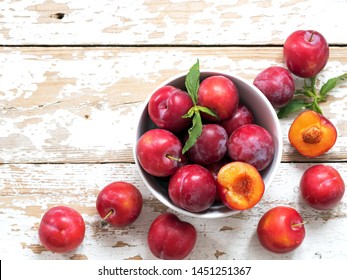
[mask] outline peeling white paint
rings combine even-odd
[[[0,49],[0,163],[0,191],[0,254],[8,259],[68,259],[77,255],[90,259],[122,259],[138,257],[145,259],[155,259],[148,249],[146,237],[149,225],[158,214],[167,210],[156,200],[141,180],[134,164],[125,162],[132,162],[132,148],[138,111],[146,97],[162,82],[179,73],[186,72],[199,57],[201,68],[228,71],[251,81],[261,70],[272,65],[283,65],[280,48],[217,47],[221,45],[282,44],[290,33],[298,29],[315,29],[321,32],[331,44],[346,44],[345,15],[347,4],[346,0],[322,1],[261,1],[213,0],[195,1],[173,0],[159,1],[139,0],[125,1],[103,0],[98,1],[34,0],[19,1],[3,0],[0,7],[1,28],[0,40],[3,45],[68,44],[76,48],[4,47]],[[208,220],[179,216],[196,226],[199,239],[189,259],[346,259],[347,195],[337,207],[329,211],[316,211],[305,205],[299,196],[298,187],[300,175],[315,162],[301,163],[282,163],[279,171],[260,204],[253,209],[228,218]],[[301,247],[291,254],[276,255],[263,250],[255,236],[255,228],[262,214],[267,210],[278,205],[294,206],[308,222],[307,235]],[[72,205],[80,210],[87,224],[86,236],[82,245],[76,251],[66,254],[54,254],[41,249],[37,231],[41,216],[51,205]],[[106,228],[101,230],[95,207],[96,194],[109,182],[123,180],[134,183],[142,192],[144,199],[143,210],[138,220],[132,225],[123,229]],[[347,178],[345,159],[347,143],[346,128],[346,84],[331,91],[331,101],[322,105],[329,118],[337,127],[339,135],[335,146],[320,160],[335,167],[343,178]],[[320,83],[347,72],[345,48],[335,48],[334,55],[318,78]],[[294,155],[295,151],[287,139],[287,132],[294,116],[281,120],[286,160],[307,160]],[[155,47],[136,47],[137,44],[199,44],[197,48]],[[65,12],[66,16],[60,20],[50,17],[54,12]],[[121,47],[94,48],[95,44],[113,44]],[[135,46],[122,49],[121,44]],[[217,46],[204,49],[204,44]],[[296,77],[298,85],[303,82]],[[85,44],[91,47],[78,47]]]
[[[107,47],[94,50],[72,49],[60,53],[56,48],[47,53],[49,59],[42,58],[41,54],[34,53],[27,49],[11,51],[7,50],[0,55],[6,65],[12,65],[12,70],[7,72],[5,68],[0,68],[0,74],[6,82],[0,84],[0,102],[4,103],[0,116],[0,142],[4,143],[0,154],[0,158],[6,162],[20,159],[26,162],[33,160],[45,161],[49,153],[49,159],[54,161],[86,159],[95,160],[95,154],[99,157],[109,156],[117,150],[131,150],[135,128],[136,112],[144,99],[162,82],[177,74],[186,73],[194,62],[199,58],[201,70],[212,69],[226,71],[242,77],[251,82],[258,73],[269,66],[283,65],[280,52],[261,54],[260,50],[246,49],[246,53],[239,49],[224,48],[222,52],[217,48],[185,48],[177,50],[170,48],[163,50],[156,48],[139,51],[135,48],[127,51],[121,48],[111,52]],[[340,120],[346,119],[345,104],[347,104],[344,83],[330,93],[332,102],[322,103],[323,108],[340,131],[345,131],[344,124]],[[331,78],[347,72],[345,64],[335,59],[330,60],[327,66],[318,76],[319,85]],[[287,131],[294,115],[282,121],[285,156],[291,154],[293,151],[287,140]],[[346,141],[341,137],[334,148],[341,154],[345,154]],[[302,86],[302,79],[295,77],[297,84]],[[123,130],[132,132],[121,136]],[[256,59],[251,59],[251,55],[257,55]]]
[[[184,44],[256,44],[283,43],[286,37],[296,29],[316,29],[326,36],[329,43],[342,43],[347,41],[347,35],[344,31],[344,14],[347,9],[347,4],[344,0],[324,1],[269,1],[260,1],[255,0],[242,2],[225,0],[219,1],[207,0],[195,2],[188,2],[179,0],[171,1],[116,1],[110,0],[90,1],[8,1],[2,1],[0,13],[3,17],[0,39],[4,44],[10,43],[21,44],[83,44],[87,43],[100,44],[171,44],[172,42]],[[50,13],[64,12],[68,15],[60,20],[50,18]]]
[[[133,164],[121,166],[119,164],[45,165],[1,165],[0,186],[4,185],[4,180],[9,179],[16,180],[21,179],[21,183],[16,186],[20,192],[12,196],[6,196],[11,205],[5,206],[1,205],[0,217],[2,222],[0,229],[2,255],[9,259],[14,258],[19,259],[67,259],[76,254],[80,254],[92,259],[123,259],[139,255],[144,259],[156,259],[149,251],[146,238],[149,226],[154,219],[160,212],[154,210],[150,203],[160,204],[153,197],[147,188],[143,184]],[[347,221],[346,214],[347,197],[344,197],[341,203],[331,211],[317,211],[307,206],[300,200],[298,192],[292,190],[298,186],[300,177],[303,171],[313,164],[306,163],[287,163],[281,165],[279,174],[274,179],[273,183],[266,191],[262,200],[255,208],[238,215],[220,219],[200,219],[178,215],[181,219],[191,223],[196,227],[198,235],[197,243],[187,259],[204,259],[215,260],[217,251],[222,252],[218,259],[299,259],[303,260],[315,259],[317,250],[324,259],[346,259],[346,253],[344,249],[347,244],[347,239],[344,233]],[[286,205],[295,207],[307,222],[306,227],[307,235],[302,245],[296,250],[290,254],[272,254],[261,247],[254,235],[257,223],[262,215],[269,209],[279,205]],[[82,244],[76,251],[65,254],[55,254],[45,251],[39,253],[38,225],[43,214],[49,207],[66,204],[72,206],[80,211],[86,223],[86,235]],[[102,231],[98,223],[101,219],[97,214],[95,207],[96,196],[100,189],[109,183],[126,177],[130,176],[127,180],[135,184],[142,192],[145,202],[141,214],[135,223],[123,229],[106,228]],[[345,163],[335,163],[329,164],[339,171],[342,177],[347,176],[347,171]],[[118,241],[130,246],[118,247],[113,247]],[[29,196],[22,193],[29,189],[36,191]],[[320,242],[326,235],[325,243]],[[23,176],[25,169],[27,175]],[[0,193],[4,190],[0,188]],[[27,209],[34,206],[31,210]]]
[[[135,134],[129,132],[134,130],[134,123],[126,120],[129,119],[133,119],[137,108],[128,107],[126,112],[122,112],[121,110],[113,110],[105,107],[101,110],[92,110],[88,119],[88,120],[81,117],[75,117],[71,118],[71,123],[67,129],[70,131],[70,135],[66,140],[62,141],[61,145],[66,145],[70,147],[74,147],[80,149],[112,150],[117,150],[126,148],[135,138]]]

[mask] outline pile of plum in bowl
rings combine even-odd
[[[219,71],[200,71],[198,61],[188,72],[172,77],[160,85],[149,95],[142,108],[137,123],[135,144],[133,149],[135,162],[142,180],[157,199],[169,208],[179,213],[193,217],[208,218],[226,217],[238,212],[252,208],[260,202],[266,189],[271,183],[278,169],[282,155],[282,135],[280,125],[274,108],[262,92],[251,83],[233,74]]]

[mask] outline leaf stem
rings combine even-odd
[[[304,80],[304,84],[303,89],[298,89],[295,91],[295,95],[293,99],[285,106],[281,108],[277,114],[278,118],[282,118],[287,116],[289,114],[304,108],[312,110],[321,114],[323,114],[322,110],[319,103],[327,101],[327,95],[331,90],[337,86],[337,83],[341,82],[347,79],[347,73],[338,76],[330,79],[325,83],[321,87],[318,92],[316,86],[317,77],[315,76]],[[300,95],[306,96],[310,99],[306,101]],[[309,84],[308,79],[311,82]]]
[[[311,85],[310,83],[311,89],[311,90],[316,96],[316,89],[315,84],[316,86],[316,81],[317,77],[315,76],[314,76],[310,78],[310,81]]]

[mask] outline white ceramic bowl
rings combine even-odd
[[[264,95],[251,83],[239,77],[226,72],[206,71],[200,71],[201,80],[213,75],[222,75],[227,77],[233,81],[239,92],[240,102],[245,105],[250,109],[254,116],[255,123],[267,129],[272,134],[274,142],[275,152],[273,160],[267,168],[260,172],[264,181],[266,190],[271,183],[279,167],[281,161],[283,144],[280,124],[275,111],[270,103]],[[182,214],[194,217],[205,218],[216,218],[230,216],[239,212],[232,210],[220,203],[215,203],[206,211],[198,213],[193,213],[185,210],[173,204],[168,195],[167,188],[168,180],[166,179],[155,177],[147,173],[141,166],[136,155],[136,144],[143,133],[151,129],[156,127],[150,119],[147,109],[148,104],[151,94],[146,100],[143,107],[140,111],[139,117],[137,121],[136,136],[133,151],[136,166],[141,177],[145,184],[155,197],[165,205],[171,209]],[[184,85],[186,73],[172,77],[157,87],[153,92],[166,85],[174,86],[182,89],[186,89]]]

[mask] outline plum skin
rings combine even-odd
[[[303,78],[308,78],[316,76],[323,69],[327,63],[329,56],[329,46],[326,40],[323,35],[316,31],[312,30],[297,30],[288,36],[284,43],[283,50],[283,54],[285,63],[289,70],[290,71],[297,76]]]
[[[208,209],[214,202],[216,195],[217,187],[215,179],[210,171],[202,166],[197,164],[188,164],[179,169],[171,176],[168,187],[169,197],[175,205],[181,208],[194,213],[201,212]]]
[[[154,220],[150,226],[147,237],[147,243],[152,254],[158,258],[168,260],[181,260],[185,258],[190,254],[194,247],[197,239],[197,233],[195,227],[191,224],[187,222],[180,220],[175,214],[171,213],[162,213]]]
[[[257,236],[260,243],[263,247],[272,252],[277,253],[287,253],[292,251],[299,247],[302,243],[306,235],[305,228],[303,220],[301,216],[294,208],[287,206],[276,206],[265,213],[261,218],[258,223],[257,228]]]
[[[274,146],[274,142],[271,134],[264,128],[258,125],[254,124],[248,124],[240,127],[233,132],[230,136],[228,140],[227,146],[228,150],[228,154],[230,158],[236,161],[241,161],[246,162],[256,167],[258,171],[262,171],[270,164],[274,157],[275,150]]]
[[[239,103],[238,107],[235,112],[230,118],[223,120],[217,123],[220,125],[225,129],[228,135],[228,136],[239,127],[246,124],[250,124],[254,123],[254,117],[252,112],[243,104]]]
[[[206,107],[212,110],[217,114],[217,118],[204,113],[202,113],[202,117],[207,120],[212,121],[221,120],[226,119],[232,116],[236,110],[239,103],[239,95],[238,90],[234,83],[228,78],[224,76],[220,75],[215,75],[207,78],[202,81],[199,88],[198,95],[198,105]]]
[[[148,113],[151,119],[159,128],[166,129],[172,132],[176,133],[188,128],[191,124],[191,120],[188,118],[182,118],[182,116],[186,114],[193,105],[193,103],[188,93],[182,90],[172,86],[168,85],[160,88],[152,94],[148,103]]]
[[[141,212],[142,208],[143,201],[141,192],[133,184],[123,181],[117,181],[111,183],[103,188],[99,193],[96,200],[96,208],[100,216],[104,220],[105,216],[106,217],[105,221],[109,224],[113,226],[121,228],[127,226],[131,224],[137,219]],[[110,211],[112,213],[109,215]]]
[[[142,135],[139,139],[136,146],[136,154],[139,162],[142,168],[148,173],[154,176],[160,177],[164,177],[172,175],[182,164],[185,161],[182,161],[183,156],[182,153],[182,145],[180,141],[176,135],[169,131],[164,129],[157,128],[155,129],[149,130]]]
[[[69,252],[75,249],[80,246],[83,241],[85,233],[85,223],[83,218],[79,212],[72,208],[67,206],[56,206],[49,209],[43,216],[40,223],[39,228],[39,237],[40,241],[45,248],[53,252],[58,253],[64,253]]]
[[[330,166],[321,164],[317,164],[306,169],[301,178],[300,183],[300,189],[301,195],[304,200],[307,204],[313,208],[320,210],[328,210],[336,206],[342,199],[344,195],[345,191],[345,185],[343,180],[338,171],[334,168]]]
[[[203,126],[201,134],[195,143],[187,152],[188,157],[192,162],[203,165],[208,165],[217,162],[223,158],[227,151],[227,145],[228,137],[227,133],[223,127],[219,125],[215,124],[207,124]]]
[[[283,107],[289,103],[292,99],[294,95],[295,91],[295,83],[293,78],[288,70],[282,67],[278,66],[273,66],[267,68],[258,74],[254,80],[253,84],[263,93],[270,102],[274,108],[279,108]]]

